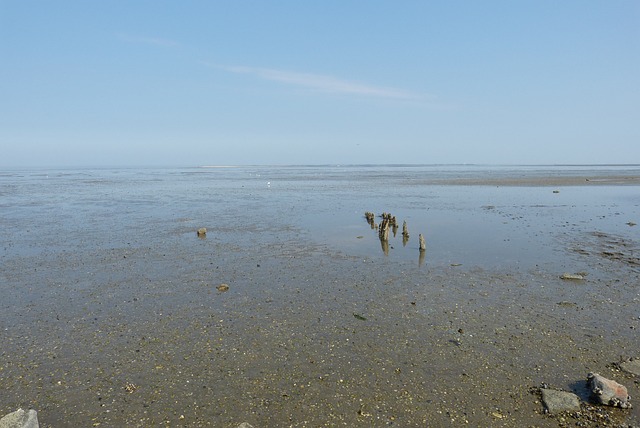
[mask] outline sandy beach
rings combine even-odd
[[[640,426],[639,378],[620,369],[618,363],[640,356],[640,225],[639,174],[589,171],[553,176],[422,177],[414,173],[380,173],[375,182],[348,171],[279,173],[267,170],[212,169],[201,171],[130,175],[94,173],[68,178],[49,173],[47,178],[3,176],[4,211],[0,291],[0,416],[21,408],[36,408],[41,427],[84,426],[129,426],[236,427],[245,421],[255,427],[382,426],[487,426],[497,427]],[[628,387],[633,410],[591,404],[585,377],[595,371]],[[385,255],[363,212],[391,212],[407,220],[412,234],[408,244],[392,236],[389,253]],[[583,401],[582,410],[556,415],[546,414],[539,392],[541,386],[575,392]],[[475,219],[501,240],[482,249],[485,235],[471,235]],[[418,232],[427,236],[426,260],[419,260]],[[581,275],[579,280],[561,279],[564,273]],[[195,235],[200,226],[208,228],[205,238]],[[467,256],[456,243],[474,251]]]

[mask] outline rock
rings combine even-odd
[[[542,389],[542,398],[545,408],[550,414],[554,414],[566,411],[576,411],[580,410],[580,400],[578,396],[572,393],[568,392],[550,389]]]
[[[246,422],[244,422],[237,426],[239,427],[236,428],[255,428],[252,425]]]
[[[216,287],[218,291],[223,292],[224,292],[228,291],[230,287],[229,286],[228,284],[222,283]]]
[[[625,362],[620,363],[619,366],[623,371],[627,372],[636,376],[640,376],[640,359],[636,358]]]
[[[197,231],[197,236],[200,237],[205,237],[207,232],[207,229],[203,227],[204,228],[199,228]]]
[[[424,251],[426,250],[426,246],[424,236],[421,234],[419,234],[419,247],[420,251]]]
[[[0,419],[0,428],[39,428],[39,424],[37,418],[37,412],[31,408],[27,413],[22,409],[18,409],[18,410],[5,416]]]
[[[583,280],[585,279],[585,275],[581,274],[573,274],[565,273],[561,275],[560,278],[564,280]]]
[[[606,405],[623,408],[631,408],[630,399],[626,387],[612,380],[606,378],[596,373],[589,373],[587,377],[587,385],[596,403]]]

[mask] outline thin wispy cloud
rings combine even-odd
[[[116,36],[119,40],[130,43],[147,44],[165,47],[176,47],[180,44],[171,40],[153,37],[136,36],[124,33],[117,33]]]
[[[385,98],[412,100],[423,98],[416,94],[406,91],[394,88],[375,86],[342,79],[332,76],[265,68],[241,66],[224,66],[208,64],[206,65],[224,70],[232,73],[252,75],[261,79],[302,87],[323,92]]]

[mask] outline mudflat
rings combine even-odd
[[[245,421],[253,426],[537,426],[541,427],[640,424],[638,378],[620,369],[619,362],[640,356],[640,252],[639,242],[640,196],[633,171],[513,170],[497,172],[422,168],[256,168],[10,172],[0,176],[2,220],[0,306],[0,416],[21,408],[36,408],[41,426],[199,426],[236,427]],[[626,386],[635,406],[626,410],[590,404],[586,374],[595,371]],[[582,411],[548,416],[539,395],[541,386],[574,392],[584,401]],[[409,240],[392,233],[385,246],[364,217],[364,211],[389,212],[408,224]],[[427,251],[419,251],[418,234],[425,235]]]

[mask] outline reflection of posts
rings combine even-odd
[[[419,251],[419,256],[418,265],[421,266],[424,264],[426,256],[426,251]]]
[[[389,255],[389,244],[388,240],[383,240],[381,237],[380,241],[382,250],[386,257],[387,256]]]

